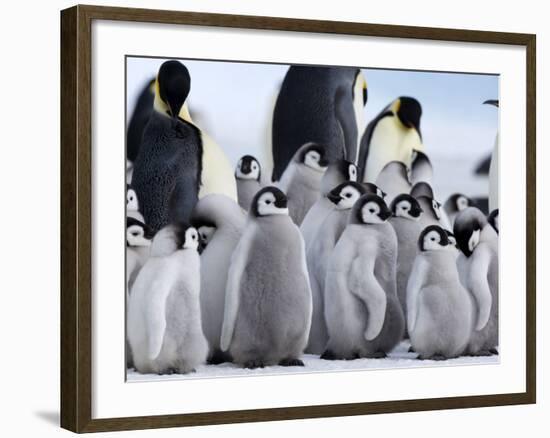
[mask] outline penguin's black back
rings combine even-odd
[[[345,67],[325,67],[291,66],[285,77],[274,109],[272,137],[274,169],[273,180],[279,180],[284,170],[298,148],[309,141],[327,145],[327,158],[331,163],[348,155],[355,155],[357,145],[357,128],[353,106],[353,88],[358,69]],[[348,149],[353,147],[353,150],[346,150],[346,142]],[[341,120],[344,113],[345,119]],[[355,162],[355,156],[351,159]]]
[[[183,120],[164,116],[154,111],[151,115],[149,121],[144,130],[142,143],[134,165],[132,184],[140,201],[140,209],[146,222],[155,233],[169,223],[189,222],[192,210],[198,199],[202,166],[202,145],[201,134],[197,127]]]
[[[154,92],[151,88],[155,79],[151,79],[142,90],[139,96],[127,128],[127,159],[133,162],[137,157],[142,140],[144,130],[153,110],[154,96]]]

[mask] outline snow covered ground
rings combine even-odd
[[[257,375],[271,375],[328,372],[355,371],[373,369],[383,369],[400,368],[469,365],[498,364],[500,360],[499,356],[479,357],[465,356],[444,361],[419,360],[416,353],[407,353],[410,345],[408,341],[402,341],[386,359],[359,359],[347,361],[339,360],[333,361],[321,359],[317,356],[307,354],[302,357],[305,367],[289,367],[273,366],[255,369],[244,369],[230,363],[226,363],[218,365],[203,365],[198,368],[195,373],[184,375],[179,374],[169,375],[140,374],[134,370],[127,370],[127,382],[132,382],[180,380],[203,378],[230,377]]]

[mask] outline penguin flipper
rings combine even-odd
[[[342,131],[344,140],[343,151],[343,158],[351,162],[355,163],[357,158],[357,139],[358,133],[353,104],[353,100],[350,95],[351,90],[345,90],[341,87],[336,90],[334,101],[335,103],[334,109],[336,118]],[[349,116],[353,114],[353,118]]]
[[[149,290],[147,302],[144,311],[145,314],[144,323],[148,331],[147,354],[149,360],[155,360],[161,352],[167,323],[166,320],[166,301],[171,289],[172,279],[174,274],[167,269],[161,269],[149,285]]]
[[[370,254],[366,257],[361,257],[361,263],[360,278],[352,283],[357,286],[350,288],[352,293],[362,301],[368,310],[369,316],[364,336],[367,341],[371,341],[379,335],[383,327],[385,319],[387,303],[387,298],[386,293],[374,275],[374,270],[375,254]]]
[[[190,220],[191,214],[198,200],[198,182],[194,176],[184,170],[177,178],[174,189],[170,197],[169,204],[169,219],[171,223],[189,222]]]
[[[475,328],[478,331],[482,330],[489,321],[492,304],[492,298],[487,275],[491,256],[490,251],[485,245],[478,245],[471,256],[469,278],[469,282],[470,289],[476,301],[478,309],[478,315]]]
[[[406,295],[407,311],[407,327],[409,334],[414,330],[417,321],[418,311],[418,299],[421,289],[423,281],[427,273],[429,265],[425,259],[421,256],[416,256],[407,285]]]
[[[221,350],[225,352],[229,349],[233,337],[234,329],[240,302],[240,294],[241,278],[245,268],[250,249],[254,236],[254,226],[251,224],[246,228],[233,253],[227,279],[227,283],[225,297],[225,306],[220,343]]]

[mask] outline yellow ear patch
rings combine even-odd
[[[401,104],[401,102],[399,98],[392,103],[390,109],[395,115],[399,111]]]

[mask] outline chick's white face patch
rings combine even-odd
[[[139,225],[133,225],[129,227],[128,226],[126,234],[128,244],[133,247],[144,246],[150,246],[151,242],[149,239],[145,238],[145,233],[143,227]]]
[[[186,230],[185,235],[185,241],[182,247],[184,249],[197,249],[199,244],[199,238],[198,231],[193,227],[191,227]]]
[[[354,164],[350,164],[348,170],[348,176],[350,181],[352,181],[356,182],[357,180],[357,168]]]
[[[138,211],[139,205],[138,206],[138,201],[136,193],[133,189],[128,189],[127,192],[127,205],[126,207],[128,211]]]
[[[313,150],[306,152],[304,159],[304,164],[308,167],[320,172],[324,172],[326,170],[326,166],[321,166],[319,163],[321,159],[321,156],[319,152],[314,150]]]
[[[367,224],[378,224],[385,222],[379,217],[380,211],[380,205],[375,202],[370,201],[366,203],[361,210],[361,214],[363,222]]]
[[[275,205],[276,199],[274,194],[270,192],[267,192],[260,196],[257,202],[257,206],[258,212],[260,216],[281,215],[288,215],[288,208],[280,208]]]
[[[336,205],[337,209],[345,210],[346,209],[351,209],[355,203],[361,195],[355,187],[347,186],[341,190],[339,195],[341,199]]]

